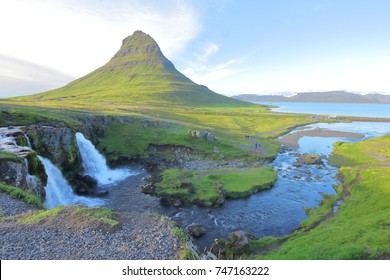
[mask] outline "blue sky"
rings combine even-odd
[[[161,1],[129,0],[1,0],[0,5],[0,23],[2,39],[0,46],[0,97],[38,92],[61,86],[74,79],[92,71],[109,60],[120,46],[122,39],[137,30],[142,30],[154,37],[167,57],[184,73],[196,82],[207,86],[213,90],[228,95],[243,93],[273,94],[283,92],[342,90],[358,92],[377,92],[390,93],[390,0],[256,0],[194,0],[190,1],[170,0]]]

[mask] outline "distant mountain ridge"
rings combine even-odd
[[[150,105],[209,106],[246,106],[248,103],[218,94],[204,86],[196,84],[176,69],[172,62],[164,56],[155,40],[147,34],[141,31],[135,31],[134,34],[124,39],[121,47],[109,62],[92,72],[60,88],[39,94],[14,98],[17,100],[24,101],[45,102],[49,101],[74,102],[78,103],[85,102],[120,103]]]
[[[341,91],[327,91],[325,92],[307,92],[299,93],[295,95],[290,97],[286,97],[281,95],[265,95],[245,94],[234,96],[232,97],[241,100],[251,102],[307,102],[340,103],[381,103],[390,104],[390,95],[376,94],[369,94],[363,95],[349,92]]]

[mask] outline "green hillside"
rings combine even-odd
[[[89,74],[74,81],[61,88],[30,96],[17,98],[13,100],[41,102],[42,104],[53,101],[60,101],[68,103],[77,102],[95,102],[126,103],[144,105],[174,105],[197,106],[245,106],[247,103],[220,95],[210,90],[206,87],[195,83],[177,70],[172,63],[162,53],[158,45],[153,38],[141,31],[136,31],[134,34],[124,39],[121,47],[108,63]]]

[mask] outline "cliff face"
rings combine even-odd
[[[45,126],[37,125],[31,125],[26,128],[26,133],[30,140],[33,151],[34,149],[38,154],[47,158],[58,166],[64,173],[78,171],[81,169],[80,157],[75,136],[75,132],[72,128],[64,127]]]
[[[43,202],[45,199],[45,192],[44,188],[47,183],[47,177],[43,166],[35,152],[27,147],[27,141],[22,130],[18,128],[14,129],[0,128],[0,180],[5,183],[19,188],[29,192],[35,195]]]

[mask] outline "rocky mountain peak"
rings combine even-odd
[[[132,35],[127,37],[122,41],[122,45],[118,52],[114,55],[113,59],[114,58],[122,57],[134,54],[153,53],[158,53],[162,55],[161,51],[158,45],[154,39],[149,35],[141,31],[135,31]]]

